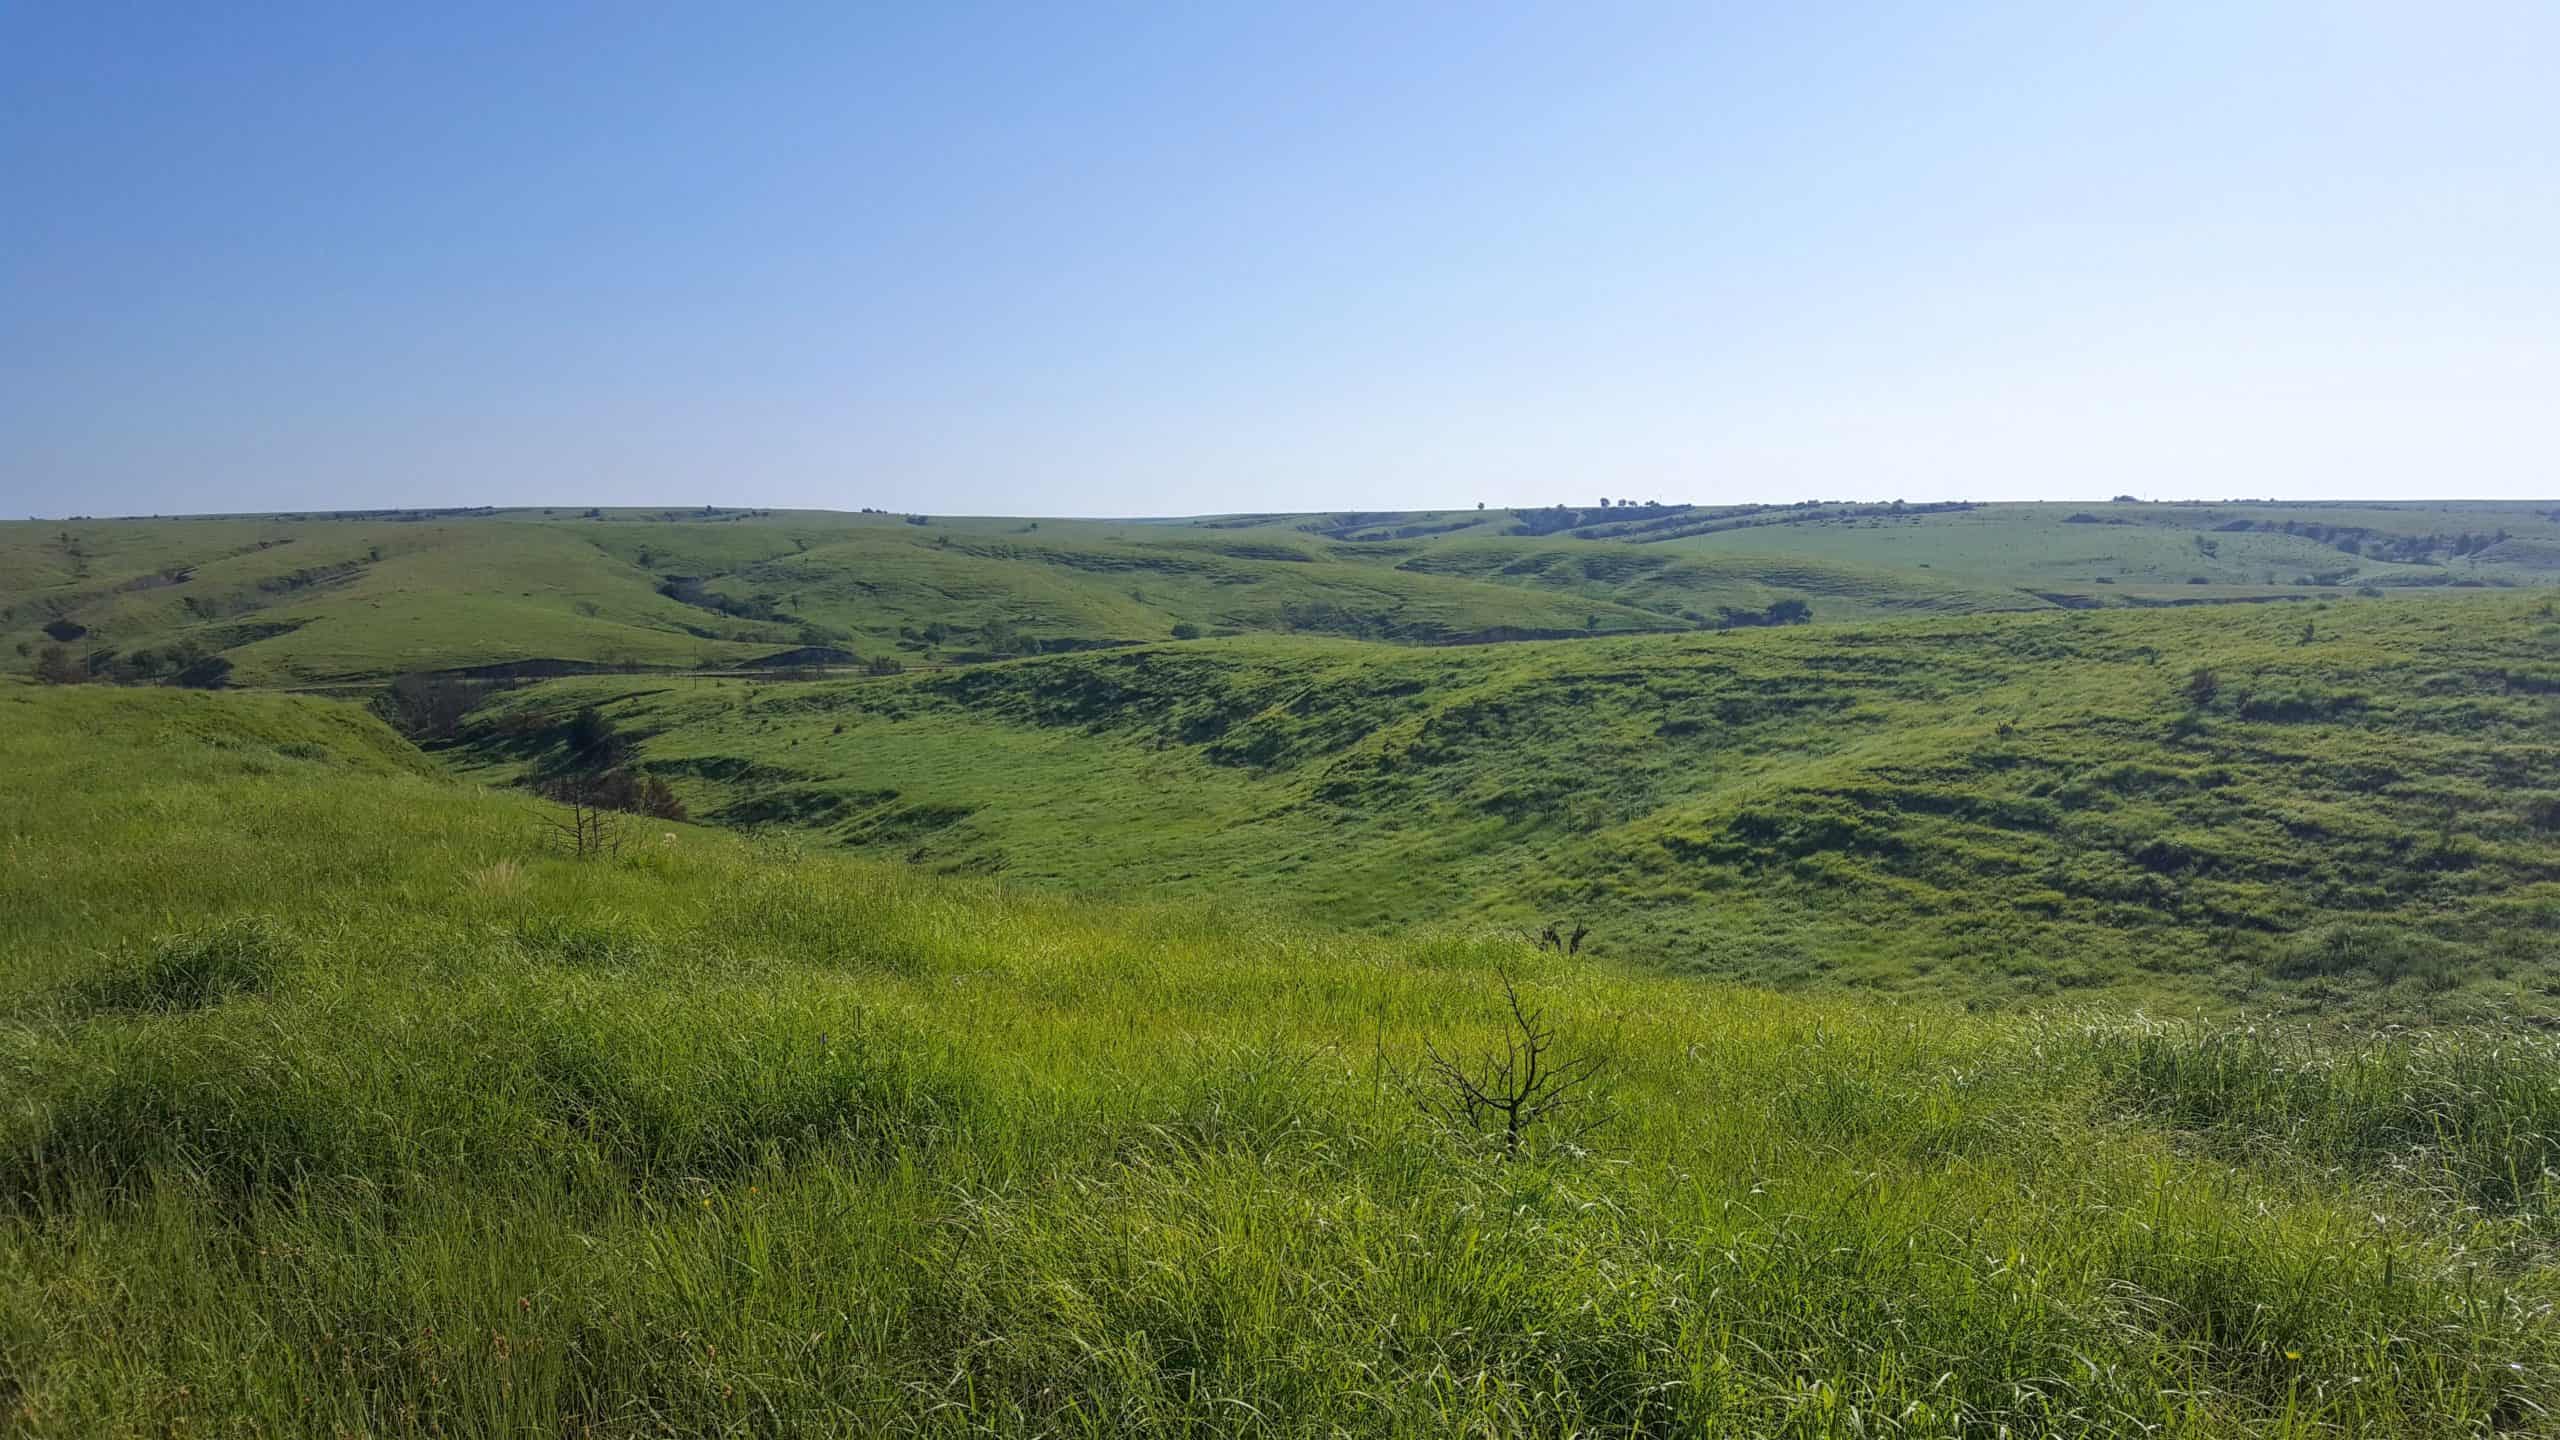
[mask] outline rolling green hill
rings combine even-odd
[[[2560,1232],[2560,1054],[2533,1034],[2336,1038],[1761,991],[1645,973],[1457,927],[1385,941],[1304,928],[1227,904],[1114,906],[659,823],[583,860],[554,845],[551,806],[443,778],[353,706],[309,697],[2,686],[0,703],[0,1400],[11,1434],[1567,1435],[2381,1437],[2540,1433],[2560,1401],[2551,1238]],[[868,687],[774,686],[747,721],[783,752],[811,711],[883,737],[965,707],[1010,730],[1165,757],[1165,777],[1408,776],[1459,806],[1491,797],[1429,754],[1430,735],[1590,736],[1762,699],[1728,727],[1830,713],[1849,734],[1786,747],[1862,775],[1900,726],[1852,718],[1918,685],[2015,723],[2030,754],[2086,702],[2036,712],[2022,674],[2070,653],[2108,677],[2131,630],[2107,616],[1934,623],[1931,677],[1872,641],[1826,652],[1801,634],[1432,653],[1262,642],[1053,659]],[[2519,613],[2376,606],[2318,683],[2391,673],[2427,626],[2445,653],[2332,767],[2386,785],[2456,785],[2459,754],[2506,734],[2525,690],[2484,684]],[[1435,1110],[1434,1054],[1482,1074],[1510,1035],[1506,975],[1559,1062],[1595,1065],[1586,1107],[1503,1131]],[[2229,767],[2240,794],[2317,730],[2211,707],[2184,773]],[[1135,694],[1155,669],[1232,668],[1161,705]],[[2087,774],[2079,783],[2177,808],[2190,791]],[[1345,698],[1316,705],[1279,677],[1292,654]],[[2407,755],[2414,706],[2446,730],[2443,755]],[[1736,763],[1705,740],[1670,747],[1671,769]],[[1382,884],[1402,865],[1393,843],[1363,849]],[[2352,806],[2310,796],[2299,814],[2343,824]],[[1137,721],[1105,714],[1103,684],[1129,691]],[[2291,712],[2302,692],[2268,683],[2252,699]],[[1404,716],[1357,742],[1353,712]]]
[[[101,670],[159,679],[206,655],[228,660],[234,684],[355,682],[399,673],[549,661],[621,668],[713,668],[813,645],[925,661],[1155,639],[1190,630],[1322,633],[1421,643],[1688,627],[1692,620],[1611,599],[1603,585],[1568,594],[1396,567],[1390,556],[1328,547],[1300,536],[1250,538],[1189,528],[991,521],[912,526],[895,517],[737,515],[730,518],[526,515],[73,523],[0,527],[0,637],[26,655],[57,639]]]
[[[1772,983],[1818,979],[1979,999],[2096,991],[2124,1000],[2437,1017],[2560,1013],[2560,620],[2545,597],[2481,594],[2196,609],[2087,611],[1428,650],[1307,639],[1202,641],[861,681],[581,678],[503,694],[474,716],[447,759],[497,781],[557,767],[567,717],[595,705],[703,817],[956,871],[1107,892],[1195,895],[1372,928],[1443,922],[1589,925],[1594,952]]]
[[[239,684],[351,684],[409,671],[514,666],[718,669],[809,647],[928,664],[1219,634],[1324,635],[1411,644],[1709,629],[1759,623],[1798,606],[1816,625],[1924,615],[2340,596],[2352,590],[2530,586],[2560,581],[2560,521],[2531,505],[2106,505],[1611,507],[1091,521],[718,510],[526,510],[0,524],[0,639],[26,667],[46,644],[62,643],[77,661],[126,679],[221,675]]]
[[[1990,505],[1954,512],[1896,516],[1890,513],[1731,528],[1662,542],[1666,549],[1709,556],[1771,548],[1774,530],[1789,553],[1846,566],[1898,563],[2009,585],[2068,604],[2175,603],[2281,594],[2311,586],[2428,587],[2550,583],[2556,577],[2538,548],[2560,539],[2560,522],[2534,506],[2112,505],[2090,506]]]
[[[689,666],[766,653],[791,643],[793,629],[711,614],[659,594],[651,578],[614,559],[567,526],[436,520],[418,523],[257,521],[144,521],[0,529],[0,632],[25,649],[45,643],[50,625],[80,654],[127,667],[140,655],[146,679],[183,669],[180,651],[230,660],[234,684],[287,683],[374,678],[409,670],[556,658],[611,664]]]
[[[1091,892],[1196,895],[1373,930],[1451,923],[1585,927],[1594,953],[1769,983],[1833,982],[1985,1000],[2100,992],[2118,1000],[2437,1018],[2547,1011],[2560,786],[2552,776],[2558,627],[2536,585],[2560,524],[2530,505],[1679,506],[1078,521],[732,510],[444,512],[0,526],[0,630],[32,664],[55,650],[118,680],[366,690],[407,671],[610,671],[500,695],[441,751],[446,762],[501,783],[552,776],[565,717],[592,702],[635,739],[637,763],[709,819],[916,863]],[[765,660],[838,667],[827,681],[748,679]]]

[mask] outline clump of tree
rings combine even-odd
[[[1516,511],[1517,521],[1508,532],[1517,535],[1537,537],[1577,528],[1590,522],[1584,518],[1585,512],[1559,504],[1545,509]]]
[[[204,655],[189,662],[170,676],[168,683],[188,688],[212,690],[228,686],[234,663],[222,655]]]
[[[597,706],[590,704],[579,708],[568,723],[564,735],[570,764],[576,768],[592,772],[614,768],[624,760],[626,747],[617,727]]]
[[[447,740],[458,732],[465,717],[486,697],[488,686],[456,676],[414,672],[397,677],[383,696],[380,707],[386,718],[404,734],[419,740]]]
[[[30,673],[36,683],[48,685],[65,685],[83,683],[93,678],[88,664],[62,644],[49,644],[37,650]]]
[[[205,648],[201,642],[189,637],[162,648],[143,647],[119,656],[110,651],[91,657],[91,667],[102,677],[130,683],[162,682],[200,688],[221,688],[228,683],[232,663]]]
[[[556,776],[537,787],[544,796],[572,806],[642,815],[679,822],[690,817],[686,806],[662,778],[621,768],[596,773]]]
[[[687,820],[687,807],[662,778],[629,768],[629,744],[602,710],[589,704],[575,712],[562,731],[564,757],[558,769],[535,784],[536,791],[577,811],[596,810],[640,814],[666,820]]]
[[[1003,655],[1025,653],[1028,642],[1018,626],[1009,620],[999,617],[988,621],[981,628],[980,644],[989,653]]]
[[[1809,603],[1801,599],[1790,597],[1775,602],[1759,612],[1733,607],[1719,607],[1718,617],[1720,628],[1745,628],[1809,623],[1814,615]]]
[[[707,590],[698,577],[674,576],[661,583],[657,589],[661,595],[685,604],[735,618],[762,621],[797,621],[796,617],[785,612],[778,603],[779,597],[772,594],[761,594],[742,598]]]

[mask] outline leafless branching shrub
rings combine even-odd
[[[566,812],[551,819],[547,824],[560,843],[576,858],[583,859],[601,855],[619,854],[623,840],[620,818],[616,812],[596,802],[586,785],[572,783],[555,789],[552,793]]]
[[[1612,1117],[1595,1103],[1600,1097],[1595,1085],[1608,1068],[1606,1058],[1597,1054],[1567,1055],[1557,1050],[1558,1031],[1545,1020],[1543,1007],[1528,1007],[1507,970],[1500,978],[1508,1012],[1503,1047],[1470,1061],[1449,1056],[1427,1039],[1423,1067],[1400,1077],[1406,1091],[1429,1122],[1450,1133],[1471,1137],[1498,1137],[1501,1155],[1508,1161],[1525,1153],[1534,1129],[1550,1144],[1571,1145],[1589,1136]]]
[[[1589,926],[1576,921],[1569,935],[1561,933],[1555,923],[1548,923],[1534,938],[1538,948],[1543,951],[1550,950],[1569,955],[1578,955],[1580,947],[1590,933]]]

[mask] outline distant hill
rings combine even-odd
[[[1725,628],[1800,616],[1818,625],[1904,616],[2300,597],[2353,590],[2523,586],[2560,581],[2560,527],[2551,507],[2450,503],[2429,505],[1975,505],[1621,506],[1524,510],[1228,516],[1120,522],[721,510],[507,510],[14,523],[0,526],[0,640],[24,667],[44,645],[60,644],[102,673],[162,680],[199,666],[243,684],[359,683],[406,671],[502,666],[712,669],[811,646],[927,664],[1219,634],[1327,635],[1413,645]]]

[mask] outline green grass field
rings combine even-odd
[[[2536,506],[2123,505],[1681,506],[1080,521],[721,510],[395,513],[0,525],[0,845],[0,1431],[32,1435],[2428,1436],[2560,1433],[2560,944],[2560,521]],[[1508,979],[1589,1103],[1519,1132],[1453,1101],[1435,1055],[1480,1081],[1515,1035]],[[609,812],[586,854],[539,789],[618,778],[680,821]]]
[[[1458,920],[1533,929],[1552,919],[1589,924],[1595,952],[1769,984],[1824,980],[1982,1001],[2083,992],[2183,1008],[2336,1010],[2420,1020],[2560,1013],[2552,944],[2560,901],[2560,620],[2545,597],[2470,593],[2269,606],[2090,611],[1431,650],[1314,640],[1200,641],[875,680],[570,679],[503,694],[476,715],[446,759],[502,783],[556,765],[565,718],[596,705],[702,816],[933,867],[1112,894],[1198,895],[1373,929]]]
[[[55,638],[99,671],[160,679],[202,655],[226,660],[234,684],[373,683],[400,672],[547,662],[621,668],[714,668],[812,646],[921,664],[1160,640],[1176,634],[1303,634],[1414,644],[1720,628],[1799,602],[1817,625],[1928,615],[2335,597],[2355,589],[2539,586],[2560,579],[2560,519],[2534,505],[2055,505],[1630,507],[1095,521],[740,510],[431,512],[0,524],[0,642],[26,660]]]
[[[0,1411],[18,1434],[1979,1435],[2368,1436],[2547,1433],[2560,1385],[2547,1245],[2560,1219],[2560,1054],[2533,1035],[2332,1039],[2064,1011],[1989,1017],[1934,1003],[1775,993],[1547,955],[1468,923],[1376,940],[1201,904],[1109,905],[685,826],[637,825],[621,854],[576,861],[552,847],[541,802],[450,780],[352,705],[304,697],[19,686],[0,690],[0,900],[10,963],[0,975]],[[1598,1130],[1518,1153],[1426,1123],[1398,1080],[1431,1046],[1464,1054],[1498,1042],[1505,968],[1573,1054],[1603,1061]],[[1283,748],[1322,720],[1281,710]]]

